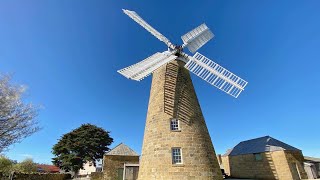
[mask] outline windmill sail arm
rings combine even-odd
[[[123,12],[129,16],[132,19],[139,24],[153,35],[158,39],[166,44],[169,48],[174,49],[175,47],[167,38],[155,29],[145,21],[134,11],[127,10],[123,9]]]
[[[173,55],[177,51],[173,51],[171,52],[166,51],[161,53],[158,52],[149,57],[144,60],[137,63],[128,67],[118,70],[119,73],[128,78],[134,80],[139,81],[143,79],[149,75],[154,71],[163,65],[177,58],[177,56]]]
[[[182,47],[186,47],[188,48],[190,52],[194,53],[205,44],[214,37],[214,35],[206,25],[205,23],[202,24],[191,31],[182,36],[181,37],[184,43],[182,46]]]
[[[236,98],[239,96],[239,95],[244,89],[248,82],[242,79],[226,69],[197,52],[193,57],[189,58],[189,59],[188,63],[184,67],[212,85],[232,96]]]

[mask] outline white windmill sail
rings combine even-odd
[[[194,53],[211,39],[215,36],[214,35],[207,26],[204,23],[202,24],[191,31],[182,36],[181,37],[184,43],[182,47],[187,46],[190,52]]]
[[[247,82],[226,69],[197,52],[194,56],[189,58],[190,59],[186,65],[184,67],[198,76],[212,85],[236,98],[239,96],[239,95],[244,89],[247,84]]]
[[[126,14],[135,21],[148,31],[158,39],[163,42],[169,47],[172,49],[176,48],[175,47],[167,38],[155,29],[140,17],[135,11],[131,11],[129,10],[123,9],[123,12]]]
[[[149,75],[158,68],[167,63],[175,59],[180,60],[186,62],[185,68],[192,72],[212,85],[227,93],[236,98],[237,98],[244,89],[247,84],[247,82],[216,63],[207,58],[199,53],[197,53],[192,57],[182,51],[184,47],[188,48],[190,52],[194,53],[205,44],[215,36],[206,25],[202,24],[186,34],[181,37],[183,41],[183,46],[176,46],[172,44],[169,40],[140,17],[136,12],[128,10],[123,9],[123,12],[139,24],[157,38],[165,43],[169,48],[169,50],[162,53],[157,53],[138,63],[120,70],[118,72],[127,78],[139,81]]]
[[[119,73],[128,78],[131,79],[138,81],[139,81],[151,74],[154,71],[163,65],[177,58],[178,57],[174,55],[173,56],[174,52],[170,52],[166,51],[161,53],[158,52],[149,57],[144,60],[137,63],[128,67],[118,70]]]

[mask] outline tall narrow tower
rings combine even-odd
[[[167,180],[171,179],[180,180],[194,179],[213,180],[218,180],[222,179],[221,171],[217,161],[209,133],[204,120],[190,76],[189,71],[183,67],[185,63],[180,61],[174,61],[157,69],[153,74],[148,111],[146,122],[142,152],[140,163],[139,176],[139,180]]]
[[[142,61],[118,71],[122,75],[130,79],[139,81],[153,73],[152,85],[150,95],[140,166],[139,173],[139,180],[186,180],[190,179],[199,180],[221,180],[222,177],[211,140],[190,76],[189,71],[216,87],[230,95],[237,98],[247,84],[247,82],[211,60],[196,51],[215,36],[204,23],[181,37],[184,43],[180,46],[174,45],[164,36],[152,27],[139,16],[135,11],[123,10],[127,15],[168,46],[168,51],[158,52]],[[184,47],[188,48],[190,52],[195,53],[192,57],[182,51]]]

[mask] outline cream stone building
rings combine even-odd
[[[196,95],[188,70],[184,68],[185,62],[175,60],[157,69],[153,74],[149,103],[145,129],[138,180],[219,180],[223,179],[210,136]]]
[[[232,149],[228,150],[227,153],[222,156],[222,165],[224,169],[226,174],[232,177],[239,178],[269,179],[272,180],[276,179],[283,180],[292,180],[307,179],[307,175],[304,169],[303,163],[304,159],[301,150],[275,139],[269,136],[253,139],[241,142]]]
[[[115,147],[105,154],[103,160],[103,179],[106,180],[136,180],[138,175],[139,167],[139,155],[134,151],[126,145],[122,143],[121,143]]]

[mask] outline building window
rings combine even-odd
[[[181,148],[172,148],[172,160],[173,164],[182,164],[182,157]]]
[[[176,119],[171,119],[170,122],[170,127],[171,131],[176,131],[180,130],[179,123],[180,122]]]
[[[261,153],[256,153],[254,154],[255,158],[256,161],[261,161],[262,160],[262,156]]]

